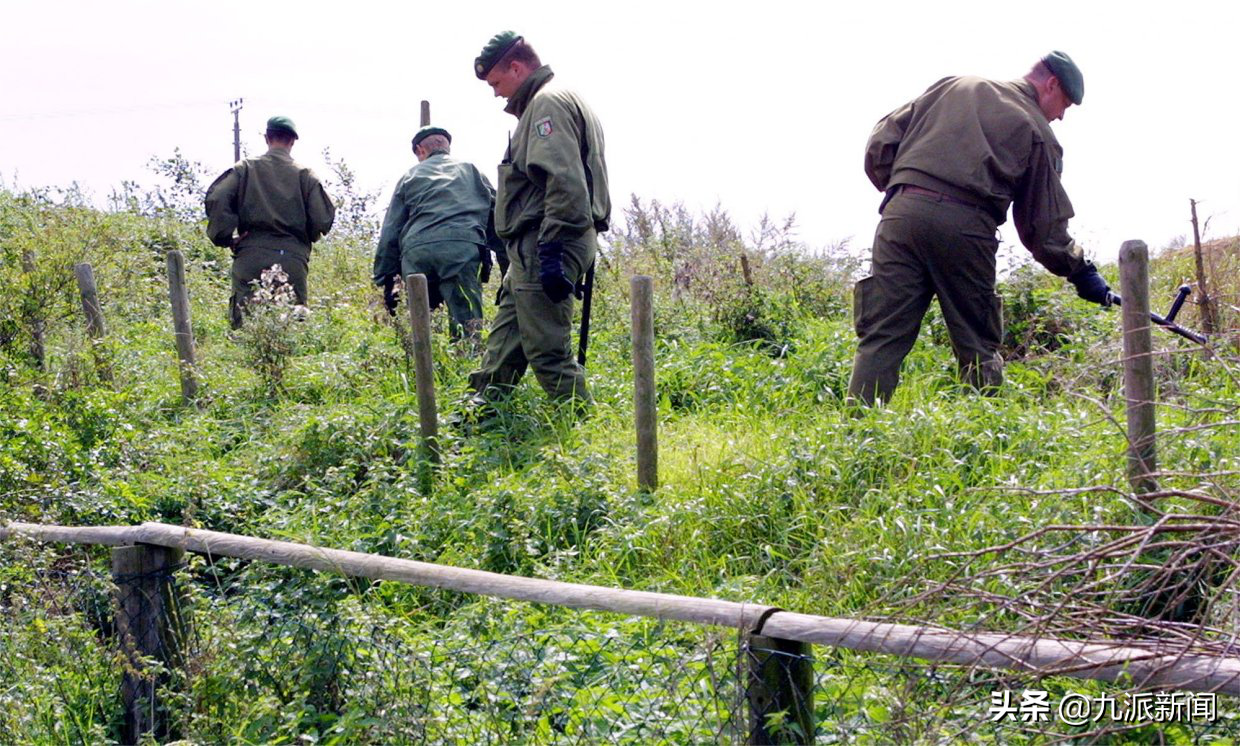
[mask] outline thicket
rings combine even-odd
[[[425,483],[406,333],[387,318],[368,276],[373,237],[366,199],[343,180],[335,185],[352,211],[345,227],[314,248],[308,316],[237,334],[227,327],[228,252],[208,244],[197,218],[201,170],[178,155],[152,165],[172,185],[153,191],[126,184],[108,210],[92,209],[76,191],[0,191],[0,519],[69,524],[111,524],[155,520],[509,573],[768,603],[808,613],[922,618],[945,624],[975,624],[988,613],[979,604],[925,604],[918,593],[961,572],[960,564],[931,558],[1004,544],[1047,524],[1132,523],[1141,519],[1126,494],[1118,316],[1079,301],[1062,282],[1034,268],[1019,268],[1005,281],[1007,384],[996,397],[980,397],[958,384],[942,320],[933,310],[890,405],[858,413],[842,406],[852,355],[851,288],[866,256],[843,245],[810,250],[797,239],[794,220],[765,220],[747,233],[721,207],[699,216],[678,205],[632,199],[600,254],[589,378],[598,406],[584,422],[549,406],[531,379],[520,388],[497,422],[481,430],[445,425],[442,464]],[[8,542],[0,546],[0,730],[32,742],[101,742],[116,732],[115,672],[86,612],[66,599],[60,608],[29,592],[36,578],[103,567],[102,553]],[[205,602],[197,626],[235,632],[235,660],[259,654],[246,625],[309,607],[378,628],[395,619],[456,635],[505,633],[473,599],[252,568],[232,568],[254,595]],[[377,738],[361,712],[309,697],[322,673],[321,646],[285,650],[274,685],[262,684],[247,667],[218,666],[182,704],[192,736],[278,743],[309,734],[354,743]],[[1159,443],[1168,485],[1234,499],[1240,468],[1234,348],[1222,343],[1212,358],[1159,335],[1160,424],[1172,434]],[[654,495],[636,490],[632,453],[627,278],[636,272],[655,276],[661,487]],[[181,405],[164,268],[169,249],[184,252],[204,395],[196,407]],[[71,267],[82,260],[93,265],[106,322],[115,383],[100,379],[85,332]],[[446,423],[458,408],[473,361],[449,345],[442,311],[435,315],[436,382]],[[1155,263],[1153,298],[1166,298],[1191,274],[1191,256],[1170,253]],[[1218,288],[1236,287],[1234,242],[1217,248]],[[501,614],[505,624],[527,624],[543,611],[513,607]],[[1239,327],[1235,300],[1223,303],[1226,329]],[[994,594],[1022,587],[1014,581],[986,586]],[[42,363],[35,353],[35,329],[42,329]]]

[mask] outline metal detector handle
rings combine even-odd
[[[1206,344],[1208,340],[1206,336],[1183,327],[1173,321],[1154,312],[1149,312],[1150,320],[1176,334],[1199,344]],[[1174,302],[1169,316],[1173,317],[1178,311],[1183,302],[1183,298],[1187,295],[1182,286],[1181,293]],[[1122,297],[1112,291],[1109,295],[1109,303],[1118,306],[1122,306]]]
[[[1181,285],[1177,291],[1177,295],[1165,317],[1168,322],[1173,321],[1177,315],[1191,291],[1189,285]]]

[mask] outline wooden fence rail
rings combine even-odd
[[[523,601],[735,628],[766,637],[963,665],[1109,681],[1127,678],[1136,686],[1240,695],[1240,658],[1190,654],[1178,645],[1138,647],[1113,643],[1030,637],[986,632],[967,632],[909,625],[838,619],[784,611],[772,606],[603,587],[521,577],[287,542],[153,523],[127,527],[65,527],[14,522],[0,529],[0,540],[16,535],[46,541],[126,546],[144,544],[174,548],[212,556],[224,556]]]

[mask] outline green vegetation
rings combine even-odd
[[[291,320],[278,314],[240,334],[227,328],[228,254],[208,243],[190,216],[197,188],[144,194],[129,184],[111,212],[94,211],[75,193],[0,192],[0,520],[93,525],[160,521],[513,574],[764,603],[826,616],[900,616],[910,598],[963,567],[938,555],[1002,545],[1047,524],[1131,524],[1141,520],[1126,492],[1118,313],[1098,311],[1040,269],[1020,268],[1003,286],[1009,326],[1007,384],[995,397],[980,397],[958,385],[942,320],[931,317],[889,406],[854,412],[841,402],[851,365],[850,287],[859,264],[844,250],[808,253],[793,240],[790,225],[763,224],[748,241],[722,210],[697,218],[679,208],[633,201],[599,264],[589,375],[598,406],[582,423],[550,405],[529,379],[496,424],[475,430],[443,426],[443,464],[432,472],[418,447],[416,396],[402,331],[390,322],[367,275],[372,248],[363,217],[313,252],[309,317]],[[631,641],[689,637],[640,620],[604,620],[569,612],[194,558],[188,591],[203,649],[228,652],[200,660],[173,704],[190,740],[215,743],[392,742],[370,704],[442,691],[438,739],[464,738],[471,705],[437,683],[351,671],[354,689],[337,690],[336,659],[348,639],[356,662],[384,651],[380,638],[414,645],[414,629],[497,650],[524,629],[536,641],[572,630],[564,660],[598,660],[589,639],[629,639],[613,660],[636,672],[659,657]],[[10,541],[0,547],[0,732],[21,743],[98,743],[117,736],[119,668],[99,631],[107,622],[106,564],[104,552]],[[1240,469],[1239,388],[1233,347],[1211,359],[1156,331],[1156,345],[1174,352],[1158,359],[1163,485],[1234,499]],[[651,495],[635,489],[627,277],[636,272],[655,275],[661,488]],[[163,258],[170,248],[184,252],[203,391],[197,407],[181,405]],[[860,734],[880,732],[901,694],[865,677],[823,682]],[[442,312],[436,314],[436,383],[445,422],[456,412],[472,362],[450,345]],[[93,264],[109,335],[95,344],[86,337],[71,267],[83,260]],[[592,733],[565,705],[558,716],[513,712],[514,740]],[[1155,308],[1192,274],[1192,255],[1167,255],[1153,265]],[[1015,623],[972,606],[917,607],[919,617],[950,625]],[[468,675],[498,680],[534,664],[505,649],[507,667],[480,667]],[[586,669],[564,663],[561,677],[588,693]],[[178,156],[162,163],[165,177],[194,173]],[[42,369],[30,344],[34,327],[45,329]],[[101,381],[95,361],[111,360],[115,384]],[[287,623],[274,650],[261,631]],[[994,579],[994,593],[1019,587],[1017,579]],[[691,723],[673,741],[702,739]],[[1237,251],[1218,252],[1225,271]]]

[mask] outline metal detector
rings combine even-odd
[[[1148,315],[1154,323],[1163,327],[1176,334],[1199,344],[1206,344],[1208,340],[1206,335],[1187,329],[1173,321],[1191,292],[1189,285],[1181,285],[1169,310],[1165,316],[1152,312]],[[1122,297],[1112,291],[1109,295],[1109,303],[1118,306],[1122,306]]]

